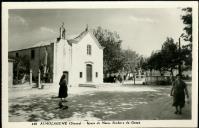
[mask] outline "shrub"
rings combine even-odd
[[[158,80],[160,81],[156,81],[155,84],[158,85],[170,85],[171,83],[171,81],[169,80]]]

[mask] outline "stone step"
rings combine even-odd
[[[96,84],[79,84],[79,87],[89,87],[96,88]]]

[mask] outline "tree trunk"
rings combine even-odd
[[[149,78],[150,81],[150,85],[152,82],[152,69],[150,69],[150,78],[149,76],[150,80]]]
[[[162,70],[160,68],[159,73],[160,71],[160,76],[163,76],[164,74]]]
[[[173,70],[172,67],[170,71],[171,75],[171,84],[172,84],[174,80],[173,74]]]
[[[150,78],[152,75],[152,70],[150,68]]]
[[[125,80],[126,80],[128,73],[129,75],[128,70],[125,76]]]
[[[173,79],[173,69],[170,70],[171,76]]]

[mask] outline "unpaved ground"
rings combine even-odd
[[[105,86],[96,88],[82,87],[69,87],[69,97],[66,99],[69,101],[63,104],[69,108],[63,109],[59,109],[58,106],[59,98],[51,98],[57,96],[58,87],[47,87],[42,90],[30,88],[29,87],[21,89],[19,88],[14,88],[9,90],[9,121],[19,122],[24,121],[29,121],[60,120],[106,120],[142,120],[167,119],[165,120],[174,119],[191,119],[191,103],[186,105],[182,115],[174,115],[174,109],[171,105],[172,101],[172,97],[169,96],[170,86],[163,86],[165,87],[157,86],[116,86]]]

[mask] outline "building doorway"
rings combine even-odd
[[[92,65],[91,64],[87,64],[86,67],[86,78],[87,82],[92,82]]]

